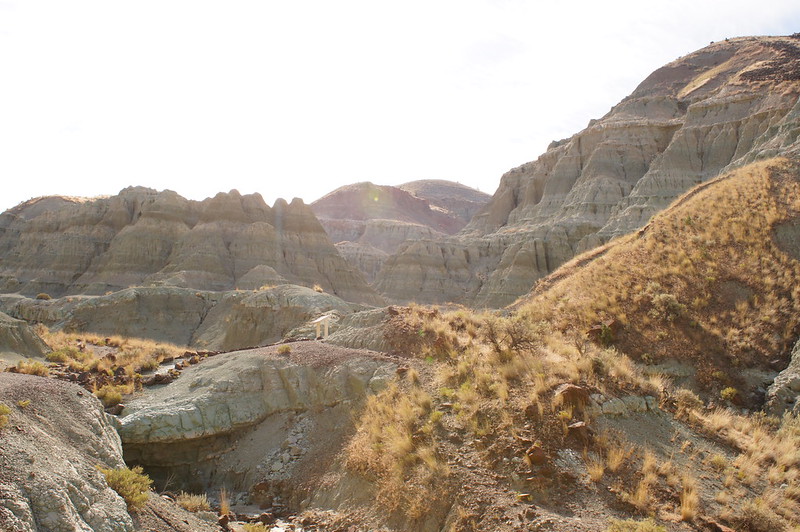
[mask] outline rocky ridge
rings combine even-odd
[[[40,300],[14,296],[0,297],[0,309],[15,317],[14,323],[35,322],[42,323],[54,329],[62,329],[72,332],[91,332],[109,336],[118,335],[155,340],[206,350],[230,350],[269,344],[277,342],[294,329],[323,314],[332,312],[347,315],[361,308],[332,295],[301,286],[286,284],[255,291],[214,292],[172,287],[134,287],[102,296],[78,296],[49,300]]]
[[[405,243],[384,265],[374,286],[390,299],[400,301],[438,302],[453,301],[492,306],[504,306],[529,290],[535,282],[578,253],[642,226],[652,215],[695,184],[706,181],[729,169],[760,158],[800,153],[800,102],[800,39],[793,37],[741,37],[713,44],[656,70],[630,95],[599,120],[592,120],[587,128],[568,139],[555,142],[536,160],[506,172],[492,200],[457,236]]]
[[[54,296],[81,294],[97,295],[134,286],[172,286],[204,290],[223,291],[287,283],[309,286],[319,285],[325,290],[348,300],[376,304],[382,299],[367,285],[362,276],[339,255],[311,210],[297,198],[290,203],[279,199],[271,209],[258,194],[244,196],[233,190],[199,202],[188,200],[171,191],[163,192],[137,187],[123,190],[119,195],[80,202],[66,198],[41,198],[24,203],[0,215],[0,291],[30,295],[45,293]]]

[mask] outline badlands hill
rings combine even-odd
[[[91,200],[76,200],[68,198],[41,198],[28,201],[0,215],[0,291],[34,295],[42,293],[55,297],[78,294],[99,295],[134,286],[167,286],[204,290],[223,291],[289,283],[307,286],[318,285],[326,291],[352,301],[380,304],[381,299],[364,281],[363,276],[342,259],[311,210],[296,198],[291,204],[279,199],[271,209],[258,194],[243,196],[234,190],[200,202],[188,200],[171,191],[160,192],[140,187],[126,189],[116,196]]]
[[[455,233],[464,227],[471,219],[489,200],[490,196],[460,184],[442,180],[422,180],[407,183],[398,187],[377,185],[367,182],[340,187],[311,204],[311,208],[317,216],[330,237],[345,258],[363,272],[369,282],[373,281],[387,256],[397,251],[398,246],[406,240],[441,238]]]
[[[374,285],[387,298],[402,301],[435,302],[455,301],[482,306],[504,306],[529,291],[536,281],[579,253],[640,227],[654,214],[692,186],[710,180],[726,170],[763,157],[797,154],[800,125],[800,37],[742,37],[715,43],[656,70],[610,112],[570,138],[552,143],[548,150],[535,161],[520,166],[506,173],[491,201],[458,236],[406,242],[396,254],[388,258]]]

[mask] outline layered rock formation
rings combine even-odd
[[[367,394],[382,389],[395,373],[395,364],[375,354],[329,346],[316,342],[291,343],[291,355],[280,355],[272,348],[219,355],[187,370],[177,381],[128,404],[122,414],[120,432],[127,462],[144,464],[157,479],[165,480],[172,473],[178,481],[196,489],[225,485],[230,489],[247,491],[255,484],[283,472],[290,467],[303,467],[302,461],[312,463],[317,477],[325,473],[314,459],[315,449],[305,447],[296,451],[283,444],[290,425],[302,417],[316,422],[303,421],[307,429],[323,431],[310,439],[323,444],[319,452],[331,453],[349,422],[352,410]]]
[[[25,321],[12,318],[4,313],[0,312],[0,368],[6,363],[13,363],[24,358],[42,358],[50,350],[44,342]]]
[[[292,330],[325,313],[334,312],[346,316],[360,308],[332,295],[295,285],[281,285],[257,291],[210,292],[171,287],[139,287],[126,289],[103,296],[85,296],[46,301],[11,296],[0,300],[0,308],[17,318],[43,323],[49,327],[71,331],[145,338],[208,350],[231,350],[277,342]]]
[[[370,283],[374,280],[387,254],[396,252],[402,242],[445,238],[463,228],[473,215],[488,202],[489,196],[473,189],[456,183],[438,180],[409,182],[398,187],[377,185],[367,182],[341,187],[311,204],[311,208],[319,218],[323,226],[344,257],[361,271]]]
[[[258,194],[241,196],[236,190],[199,202],[187,200],[172,191],[159,192],[142,188],[130,188],[113,197],[80,202],[63,198],[47,198],[28,201],[0,215],[0,291],[32,295],[41,292],[56,296],[67,294],[100,294],[133,286],[160,285],[220,291],[287,282],[307,286],[319,285],[327,291],[349,300],[368,303],[380,303],[381,299],[366,283],[361,275],[340,256],[310,209],[296,198],[291,204],[279,199],[271,209]]]
[[[553,143],[544,155],[505,174],[490,204],[456,237],[404,244],[396,255],[387,259],[374,286],[392,300],[430,302],[459,301],[477,305],[502,306],[530,290],[534,282],[576,254],[641,226],[655,213],[693,185],[711,179],[724,170],[775,154],[796,155],[800,149],[800,103],[800,40],[796,37],[751,37],[726,40],[679,59],[655,71],[631,94],[604,116],[573,137]]]

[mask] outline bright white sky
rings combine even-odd
[[[0,0],[0,211],[36,195],[111,195],[132,184],[172,190],[199,200],[221,191],[260,192],[271,205],[277,197],[301,197],[308,203],[341,185],[366,180],[381,184],[397,184],[416,179],[451,179],[493,194],[504,171],[538,157],[552,140],[571,136],[608,111],[653,70],[712,41],[740,35],[789,34],[800,30],[800,4],[795,0],[658,1],[408,0],[207,1],[137,0]]]

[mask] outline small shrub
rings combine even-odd
[[[181,492],[176,499],[177,504],[186,510],[191,512],[210,511],[210,505],[207,496],[204,494],[192,494]]]
[[[17,403],[20,408],[25,408],[29,405],[31,401],[28,399],[24,400],[19,400]]]
[[[606,532],[667,532],[665,527],[657,524],[650,518],[641,521],[637,521],[632,519],[623,520],[615,519],[611,520]]]
[[[0,403],[0,430],[8,423],[8,415],[10,414],[11,410],[6,404]]]
[[[128,385],[107,385],[103,386],[94,392],[94,395],[99,398],[105,407],[111,407],[119,404],[122,400],[122,395],[133,393],[134,389],[133,383]]]
[[[45,293],[38,293],[36,297],[37,300],[51,300],[51,296],[49,294]]]
[[[282,345],[278,347],[277,352],[278,354],[283,355],[287,355],[291,353],[292,349],[290,345],[286,344],[282,344]]]
[[[125,501],[129,511],[135,512],[143,508],[147,501],[149,496],[149,489],[152,482],[148,475],[144,474],[143,470],[141,466],[137,466],[132,469],[126,467],[117,469],[108,469],[98,468],[104,474],[108,486],[117,492]]]
[[[738,390],[733,387],[727,387],[720,391],[720,397],[724,400],[730,402],[734,401],[738,394]]]

